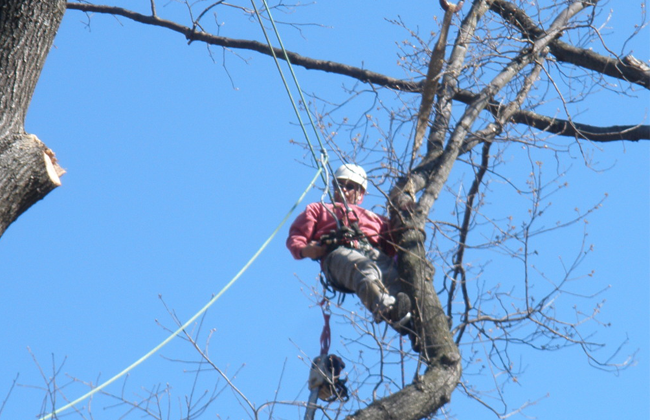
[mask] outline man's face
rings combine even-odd
[[[335,194],[334,192],[335,202],[344,202],[341,196],[341,192],[342,192],[346,202],[349,204],[360,204],[362,200],[364,195],[364,191],[362,187],[358,184],[349,180],[341,179],[337,179],[334,188]]]

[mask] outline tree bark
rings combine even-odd
[[[26,114],[39,77],[65,11],[65,1],[57,0],[1,0],[0,5],[0,236],[4,233],[8,226],[33,204],[44,197],[61,183],[59,178],[64,172],[58,164],[54,155],[36,136],[25,133],[24,128]]]

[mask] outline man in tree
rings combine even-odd
[[[335,171],[335,179],[333,183],[334,204],[315,203],[309,204],[304,212],[297,217],[290,229],[287,245],[295,259],[308,258],[321,261],[321,268],[330,286],[339,291],[346,293],[356,293],[364,305],[373,315],[375,322],[386,321],[397,330],[405,334],[411,317],[411,299],[404,293],[398,292],[401,288],[395,263],[395,250],[390,239],[389,220],[361,207],[368,183],[365,170],[360,165],[344,164]]]

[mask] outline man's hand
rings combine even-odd
[[[318,242],[313,241],[301,249],[301,255],[306,258],[309,258],[314,260],[319,259],[327,253],[327,249],[325,246],[321,246]]]

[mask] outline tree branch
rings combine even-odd
[[[445,60],[445,54],[448,34],[454,12],[454,8],[442,0],[441,3],[446,5],[445,13],[440,34],[430,59],[427,73],[422,90],[422,98],[418,113],[410,167],[412,167],[422,143],[423,138],[430,121],[430,116],[435,96],[438,86],[438,82]]]
[[[599,73],[640,85],[650,90],[650,67],[630,55],[621,59],[606,57],[592,51],[573,46],[559,40],[554,40],[549,45],[551,52],[557,60],[595,71]],[[527,16],[526,12],[519,8],[514,4],[505,0],[495,0],[491,6],[491,10],[499,15],[505,20],[519,29],[525,37],[534,40],[545,35],[545,30],[539,27]]]
[[[200,41],[210,45],[255,51],[269,56],[273,55],[267,44],[251,40],[236,39],[213,35],[205,32],[200,32],[174,22],[153,16],[149,16],[118,7],[68,2],[66,7],[71,10],[115,15],[125,17],[140,23],[166,28],[184,35],[189,42]],[[292,64],[301,66],[307,69],[316,70],[348,76],[366,83],[370,83],[401,91],[414,92],[420,92],[422,83],[420,82],[406,81],[394,78],[370,71],[330,61],[308,58],[287,50],[287,54]],[[284,52],[278,48],[274,48],[275,53],[279,59],[284,59]]]
[[[528,125],[537,129],[562,136],[576,137],[594,141],[614,141],[627,140],[634,141],[650,139],[650,126],[644,126],[640,125],[603,127],[591,126],[583,124],[572,124],[565,120],[540,115],[529,111],[519,111],[514,114],[512,120],[517,123]],[[171,21],[159,18],[155,15],[149,16],[118,7],[77,3],[68,2],[67,9],[122,16],[144,24],[166,28],[184,35],[190,42],[201,41],[211,45],[255,51],[272,57],[271,51],[267,45],[256,41],[249,40],[233,39],[196,31],[190,28]],[[406,92],[421,93],[424,85],[424,80],[418,82],[399,79],[356,67],[330,61],[314,59],[300,55],[294,52],[286,51],[292,64],[301,66],[307,69],[323,71],[349,77],[366,83]],[[476,99],[476,93],[458,89],[451,99],[468,104]],[[284,55],[280,49],[274,48],[277,58],[284,59]],[[488,105],[488,110],[498,109],[499,105],[493,102]],[[579,127],[578,131],[573,127]]]
[[[562,136],[572,137],[596,142],[627,141],[631,141],[650,140],[650,125],[630,125],[596,126],[587,124],[571,122],[565,119],[550,117],[526,110],[518,110],[512,114],[510,121],[516,123],[526,125],[545,132]],[[453,99],[466,104],[471,104],[476,98],[476,94],[466,90],[458,90],[453,97]],[[489,112],[496,116],[502,106],[493,100],[486,108]]]

